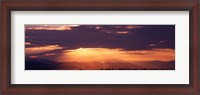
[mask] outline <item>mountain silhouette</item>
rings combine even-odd
[[[45,59],[40,59],[30,58],[26,58],[25,61],[25,70],[56,70],[59,66],[61,63],[49,60]]]

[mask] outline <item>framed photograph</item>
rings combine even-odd
[[[1,95],[11,95],[26,95],[31,94],[36,95],[51,94],[74,95],[78,94],[91,95],[97,95],[101,94],[110,95],[120,94],[141,95],[199,95],[200,84],[199,63],[199,15],[199,0],[193,0],[130,0],[87,0],[83,2],[82,0],[46,0],[36,1],[30,0],[26,1],[22,0],[6,0],[1,2],[1,56],[0,61],[1,67]]]

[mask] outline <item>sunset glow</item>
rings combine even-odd
[[[80,49],[72,50],[68,50],[64,51],[64,54],[58,58],[59,61],[64,62],[126,62],[143,61],[153,61],[157,60],[162,61],[171,61],[175,59],[175,57],[174,53],[175,53],[173,49],[162,49],[144,50],[132,51],[128,51],[121,49],[117,49],[99,48],[78,48]]]
[[[60,47],[57,45],[49,45],[47,46],[32,47],[28,48],[25,49],[27,55],[28,54],[36,54],[50,51],[58,49],[62,49],[62,47]]]

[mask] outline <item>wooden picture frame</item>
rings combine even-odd
[[[200,95],[200,77],[199,70],[200,72],[199,55],[199,34],[200,30],[199,25],[200,21],[199,20],[199,8],[200,0],[83,0],[85,1],[79,0],[34,0],[6,0],[1,2],[1,32],[0,30],[1,35],[0,39],[1,43],[1,59],[0,63],[1,65],[0,69],[1,75],[1,95],[13,95],[17,94],[21,95],[36,94],[64,94],[62,95],[70,94],[68,95],[83,94],[83,95],[92,94],[90,95],[99,94],[97,95],[104,94],[113,95],[117,94],[146,95]],[[190,53],[190,82],[188,85],[182,84],[121,84],[76,84],[71,84],[67,85],[63,84],[11,84],[11,52],[11,48],[13,48],[11,45],[11,11],[60,11],[58,10],[67,11],[190,11],[190,22]]]

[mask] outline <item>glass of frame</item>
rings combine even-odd
[[[2,87],[1,93],[6,94],[10,93],[14,94],[18,93],[25,94],[35,94],[39,93],[46,94],[50,93],[71,94],[85,93],[86,94],[97,93],[95,94],[103,93],[107,94],[114,93],[126,94],[124,93],[147,95],[154,93],[161,93],[181,94],[199,95],[199,77],[198,51],[199,11],[198,13],[199,3],[194,1],[159,1],[157,0],[153,3],[149,1],[143,0],[143,2],[136,1],[95,1],[83,3],[79,0],[75,1],[60,1],[56,2],[52,1],[7,1],[1,2],[1,61],[1,79]]]

